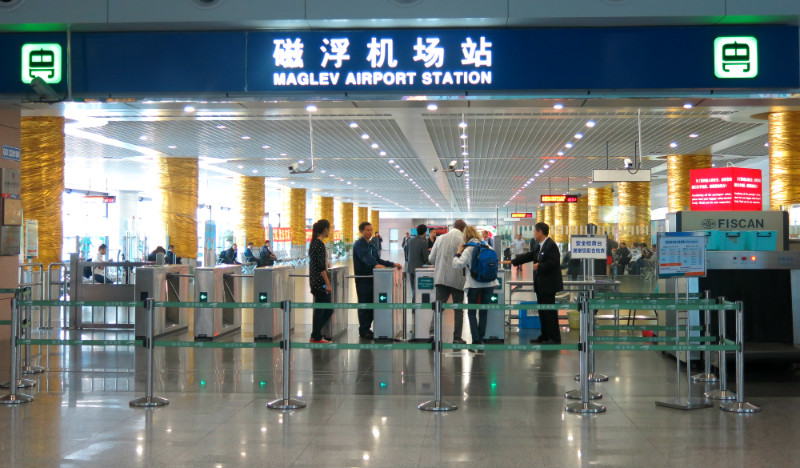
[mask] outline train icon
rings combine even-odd
[[[61,82],[62,75],[61,71],[62,67],[62,47],[58,44],[26,44],[22,46],[22,74],[21,78],[23,83],[30,84],[34,78],[39,77],[47,83],[52,84]]]
[[[757,41],[755,37],[717,37],[714,42],[714,54],[715,74],[717,78],[753,78],[757,76],[758,72],[758,58]]]

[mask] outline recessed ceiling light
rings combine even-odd
[[[365,140],[370,138],[370,136],[368,134],[364,133],[361,136],[361,138]]]
[[[373,149],[377,149],[379,146],[378,144],[373,142],[371,145],[371,146]]]
[[[225,129],[228,128],[224,125],[217,125],[216,128],[219,129]]]
[[[573,146],[574,145],[570,142],[568,143],[566,143],[565,146],[567,148],[572,148]]]
[[[178,147],[175,145],[169,145],[168,148],[171,149],[175,149]]]
[[[401,167],[398,165],[393,166],[397,169],[398,169]]]
[[[466,158],[464,161],[464,164],[468,164],[469,162],[468,158],[467,160]]]
[[[438,105],[435,103],[430,103],[427,105],[427,109],[430,111],[434,111],[438,110]]]
[[[284,156],[283,157],[287,156],[287,153],[280,153],[280,156]]]
[[[247,140],[251,139],[251,137],[246,135],[245,135],[241,137],[242,139]]]
[[[355,122],[350,122],[349,124],[350,128],[358,128],[358,124]]]
[[[467,151],[463,151],[462,154],[463,156],[467,156],[469,153]]]
[[[262,148],[265,149],[269,149],[272,148],[268,145],[262,145]]]
[[[696,133],[692,133],[688,136],[691,138],[697,138],[699,135]]]
[[[545,164],[544,167],[546,169],[547,169],[551,166],[549,164]]]
[[[564,108],[564,105],[561,103],[558,103],[554,104],[553,108],[557,110],[560,110]]]
[[[683,106],[683,108],[687,109],[691,109],[693,108],[693,104],[691,103],[685,103]]]
[[[306,111],[311,112],[315,112],[318,110],[317,106],[313,104],[310,104],[305,107]]]
[[[295,182],[290,182],[291,185],[295,185]]]
[[[583,138],[583,134],[581,133],[577,133],[573,136],[577,139],[581,139]]]
[[[468,125],[466,121],[461,121],[459,124],[459,128],[466,128]]]
[[[255,173],[259,172],[258,171],[257,169],[254,169],[250,172]]]
[[[587,127],[591,128],[595,127],[596,123],[596,122],[592,120],[588,120],[590,121],[587,121],[586,126]]]
[[[764,145],[765,147],[769,147],[769,143],[767,141]]]
[[[237,168],[241,169],[244,167],[242,165],[238,165]]]
[[[465,134],[461,134],[460,137],[462,139],[466,139],[469,137]]]
[[[394,162],[393,158],[392,160],[391,158],[388,162],[388,163],[393,164]]]
[[[564,154],[564,152],[562,151],[560,151],[556,154],[559,156],[563,156]]]
[[[387,155],[386,151],[381,151],[379,154],[382,156],[386,156]]]
[[[555,163],[555,160],[552,159],[548,161],[552,164]]]
[[[195,107],[191,105],[188,105],[183,108],[184,112],[191,113],[196,111],[196,109]]]
[[[142,135],[138,138],[142,141],[145,141],[149,138],[145,135]]]
[[[304,160],[298,160],[298,164],[304,164]]]
[[[670,148],[674,148],[673,149],[678,147],[678,143],[673,141],[669,144]]]
[[[326,171],[324,170],[319,171],[322,173],[326,173]]]

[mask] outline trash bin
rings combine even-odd
[[[519,310],[519,325],[520,329],[540,329],[541,327],[540,319],[538,315],[538,311],[534,310],[529,310]],[[524,301],[519,304],[537,304],[537,301]]]
[[[579,330],[580,326],[580,311],[576,310],[567,310],[568,323],[570,330]]]

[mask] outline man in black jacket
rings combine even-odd
[[[534,291],[536,292],[538,304],[554,304],[556,293],[563,290],[563,284],[560,266],[560,252],[556,243],[548,237],[549,233],[549,227],[546,223],[540,222],[535,225],[534,238],[540,246],[536,250],[517,257],[511,261],[512,265],[517,266],[532,261],[534,262]],[[541,323],[541,335],[537,338],[530,341],[535,344],[561,344],[561,337],[558,325],[558,310],[540,310],[539,315]]]

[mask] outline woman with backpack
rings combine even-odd
[[[472,226],[467,226],[464,231],[463,239],[464,243],[459,247],[452,263],[454,269],[467,269],[465,288],[469,304],[490,304],[494,288],[499,284],[497,280],[497,271],[498,261],[496,253],[487,244],[482,242],[478,231]],[[486,329],[488,313],[487,309],[478,311],[471,309],[467,311],[472,339],[472,344],[482,344]]]

